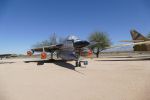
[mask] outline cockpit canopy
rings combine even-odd
[[[72,35],[73,36],[68,36],[66,40],[69,41],[71,41],[76,42],[81,40],[77,37]]]

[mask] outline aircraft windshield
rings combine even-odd
[[[80,39],[78,37],[74,36],[68,36],[67,40],[73,41],[72,40],[75,42],[76,41],[80,41]]]

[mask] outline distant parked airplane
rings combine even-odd
[[[13,54],[0,54],[0,58],[2,61],[2,58],[9,57],[13,56],[11,55]]]
[[[131,41],[125,40],[121,42],[131,42],[131,44],[126,44],[122,45],[122,46],[126,45],[124,46],[129,45],[135,45],[133,47],[134,51],[150,51],[150,39],[146,37],[145,37],[141,34],[135,30],[131,30],[130,33],[132,37],[133,41],[132,39]]]

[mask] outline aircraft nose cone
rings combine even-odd
[[[84,43],[87,47],[90,43],[88,41],[84,41]]]

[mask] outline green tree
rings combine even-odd
[[[150,33],[148,33],[147,37],[150,38]]]
[[[59,37],[58,42],[59,43],[64,43],[66,39],[63,37]]]
[[[48,38],[50,39],[44,40],[42,42],[38,42],[32,46],[35,48],[37,48],[47,46],[53,45],[57,44],[57,37],[55,33],[54,33]]]
[[[54,33],[49,37],[49,41],[50,45],[54,45],[57,44],[57,38],[56,33]]]
[[[101,51],[102,51],[111,45],[111,42],[107,34],[103,32],[96,32],[92,33],[89,37],[89,41],[94,42],[94,44],[89,47],[93,50],[94,55],[95,53],[97,58],[98,58]]]
[[[35,48],[37,48],[45,46],[50,46],[51,45],[50,41],[46,40],[45,40],[41,42],[38,42],[32,46]]]

